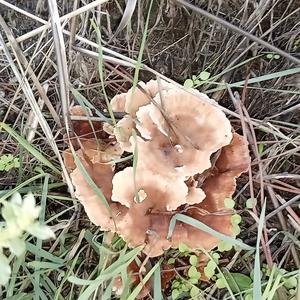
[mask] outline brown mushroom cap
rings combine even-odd
[[[109,162],[114,155],[120,158],[120,144],[114,145],[107,138],[100,142],[90,135],[87,139],[80,138],[80,148],[77,153],[91,178],[104,193],[111,208],[110,215],[99,197],[85,179],[79,168],[74,165],[74,161],[67,155],[66,159],[76,191],[76,195],[83,204],[92,222],[100,226],[102,230],[116,231],[131,247],[145,245],[144,252],[151,256],[157,256],[170,247],[178,247],[179,243],[186,243],[192,250],[201,247],[209,250],[217,246],[220,240],[185,223],[177,222],[171,241],[166,239],[171,218],[177,213],[183,213],[200,221],[219,232],[228,235],[232,235],[231,215],[233,210],[225,211],[224,199],[232,196],[236,188],[235,181],[240,174],[248,169],[250,161],[246,140],[236,133],[232,135],[230,123],[221,111],[206,101],[172,86],[164,89],[159,93],[154,88],[151,92],[148,83],[144,87],[152,98],[156,92],[155,101],[162,106],[162,110],[152,103],[144,101],[142,97],[136,101],[131,109],[125,108],[132,115],[124,118],[120,125],[127,130],[125,142],[129,142],[131,147],[135,142],[131,136],[132,129],[135,125],[135,117],[140,136],[136,138],[138,153],[138,165],[135,176],[135,182],[133,168],[129,167],[113,175],[113,170]],[[188,176],[202,174],[205,169],[208,175],[204,177],[201,188],[196,185],[197,179],[190,184],[184,183]],[[214,167],[211,167],[211,154],[222,149]],[[137,203],[136,194],[138,194],[141,202]],[[121,137],[117,137],[122,144]]]
[[[146,195],[141,203],[135,203],[135,191],[133,181],[133,168],[129,167],[118,173],[113,178],[113,191],[112,198],[114,202],[110,202],[117,228],[114,225],[99,197],[85,181],[78,169],[71,173],[71,177],[76,189],[76,194],[83,204],[91,220],[104,230],[117,231],[132,247],[141,245],[145,245],[144,252],[151,256],[163,255],[163,251],[171,247],[176,248],[182,242],[186,244],[192,249],[202,247],[208,250],[212,249],[219,243],[218,239],[189,225],[177,222],[171,241],[166,239],[171,218],[177,211],[178,206],[184,203],[190,205],[196,201],[189,201],[189,196],[194,200],[194,195],[187,195],[187,187],[183,181],[156,175],[147,170],[136,174],[136,187],[138,192],[143,191]],[[241,137],[234,133],[234,138],[229,146],[223,148],[216,165],[221,172],[216,172],[205,180],[202,187],[207,195],[204,201],[200,196],[198,203],[192,205],[189,209],[185,209],[185,214],[189,215],[221,233],[232,236],[231,211],[223,213],[224,208],[224,199],[231,196],[235,189],[235,178],[249,167],[249,159],[247,142]],[[105,191],[103,179],[109,175],[103,173],[103,165],[96,164],[92,166],[85,164],[87,170],[97,185]],[[110,173],[106,186],[111,185],[112,170],[104,170]],[[199,191],[193,191],[195,185],[189,188],[190,193],[197,195]],[[111,186],[105,193],[108,199]],[[230,156],[233,160],[233,166],[230,165]],[[169,212],[167,208],[175,209]]]
[[[236,178],[246,171],[247,171],[250,165],[250,159],[247,140],[234,132],[232,142],[228,145],[223,147],[220,155],[216,163],[215,170],[212,170],[212,175],[205,180],[202,187],[207,197],[200,203],[193,206],[196,207],[188,211],[188,215],[204,223],[217,231],[229,236],[233,235],[232,230],[231,217],[234,211],[230,210],[226,210],[224,203],[224,200],[231,197],[235,191],[236,187]],[[186,243],[189,247],[194,248],[199,247],[198,242],[194,240],[200,238],[204,241],[202,247],[209,250],[214,248],[218,244],[219,240],[212,236],[191,227],[188,230],[189,237]],[[203,210],[207,212],[207,214],[203,214]]]
[[[119,205],[114,204],[110,203],[111,215],[103,201],[90,185],[78,167],[70,174],[72,182],[75,187],[75,195],[80,201],[84,207],[87,214],[92,222],[97,225],[103,230],[115,231],[115,226],[114,219],[121,218],[124,213],[124,209]],[[113,171],[110,165],[104,165],[99,163],[91,164],[87,163],[83,158],[82,163],[91,178],[104,195],[109,202],[111,196],[112,188],[112,183]]]

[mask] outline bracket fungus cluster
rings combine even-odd
[[[203,248],[210,250],[218,245],[219,239],[188,224],[180,222],[176,223],[171,239],[167,239],[170,220],[176,213],[182,213],[198,220],[217,231],[229,236],[233,235],[231,220],[233,211],[226,209],[224,200],[233,195],[236,187],[235,179],[248,169],[250,161],[247,142],[243,137],[234,132],[229,120],[213,100],[195,90],[185,91],[162,80],[156,81],[152,80],[147,83],[139,82],[136,88],[132,88],[126,93],[116,95],[110,103],[114,112],[123,112],[124,117],[113,128],[107,124],[84,121],[74,121],[74,131],[78,136],[76,140],[76,155],[81,163],[81,167],[75,163],[71,151],[65,151],[65,161],[75,188],[76,197],[81,201],[91,221],[106,231],[116,232],[132,247],[144,245],[144,252],[151,257],[162,255],[165,250],[178,247],[179,243],[185,243],[190,249]],[[116,161],[122,161],[127,152],[134,154],[135,158],[129,166],[114,168]],[[97,189],[101,190],[110,207],[105,204]],[[70,113],[80,115],[84,113],[76,108]],[[86,179],[87,173],[95,185]]]

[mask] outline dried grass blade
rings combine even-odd
[[[62,29],[59,16],[56,0],[48,0],[48,4],[51,16],[51,20],[52,28],[56,57],[60,91],[60,98],[62,106],[62,111],[64,120],[64,124],[68,133],[69,130],[69,95],[68,84],[69,80],[68,75],[68,71],[66,55],[64,42],[63,37]]]
[[[132,16],[136,6],[137,0],[128,0],[126,6],[126,7],[121,20],[115,32],[111,38],[110,37],[110,41],[113,39],[126,27],[130,20]]]
[[[266,204],[266,200],[263,205],[259,220],[257,238],[256,249],[254,267],[253,289],[253,298],[258,300],[262,299],[261,281],[261,277],[260,256],[260,242],[261,242],[264,225],[265,216]]]
[[[3,50],[6,57],[19,83],[22,87],[22,89],[32,109],[36,116],[45,135],[47,140],[51,146],[59,161],[61,165],[64,176],[70,192],[73,196],[74,190],[70,178],[65,166],[59,150],[57,144],[56,144],[51,130],[36,101],[32,90],[26,77],[23,77],[15,64],[5,43],[0,32],[0,46],[2,43]],[[78,203],[74,202],[75,207],[77,211],[77,204]],[[21,66],[18,67],[22,70]]]

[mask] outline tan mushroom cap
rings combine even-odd
[[[116,95],[111,99],[110,104],[113,112],[125,112],[125,111],[126,93],[123,93]]]
[[[154,172],[143,169],[137,169],[135,176],[135,183],[134,180],[134,170],[132,167],[128,167],[114,175],[113,183],[112,201],[118,202],[130,208],[137,207],[142,214],[146,214],[149,210],[157,212],[162,211],[171,211],[186,203],[186,197],[188,192],[188,188],[184,181],[175,177],[176,178],[161,176],[159,172]],[[141,203],[137,203],[136,193],[140,193]],[[201,193],[202,199],[198,199],[198,204],[204,198],[204,194],[202,190]]]
[[[158,173],[154,173],[146,170],[138,170],[136,176],[136,181],[134,187],[134,176],[132,167],[129,167],[119,172],[113,177],[113,189],[112,200],[121,204],[129,208],[126,214],[118,224],[118,233],[132,246],[146,245],[144,252],[151,256],[156,256],[161,255],[163,251],[171,247],[173,243],[166,239],[171,215],[170,211],[175,211],[179,206],[189,203],[188,188],[182,179],[163,177]],[[191,198],[193,203],[200,203],[205,196],[204,192],[200,189],[196,190]],[[137,192],[143,196],[140,203],[136,203],[135,191],[135,187]],[[179,241],[187,233],[183,232],[175,232],[175,241],[177,236]]]
[[[175,86],[169,83],[162,79],[158,80],[151,80],[145,84],[143,81],[138,82],[138,84],[135,88],[131,88],[125,95],[126,100],[125,101],[125,107],[124,111],[133,117],[134,117],[139,108],[150,103],[152,98],[156,96],[160,92],[158,91],[169,90],[175,88]],[[123,99],[118,101],[123,103]],[[122,98],[123,96],[125,94],[122,94]]]
[[[125,112],[127,112],[130,116],[134,118],[136,113],[140,107],[145,105],[149,103],[151,98],[148,90],[145,83],[141,81],[142,82],[139,82],[137,87],[129,89],[127,93],[126,92]],[[141,87],[142,89],[138,88]]]
[[[109,202],[117,224],[117,231],[132,247],[141,245],[145,245],[144,252],[152,257],[160,255],[170,247],[177,248],[180,242],[187,244],[192,249],[202,247],[208,250],[212,249],[218,245],[219,240],[212,236],[187,224],[178,222],[170,241],[166,239],[171,218],[178,210],[168,211],[166,199],[177,199],[176,205],[170,207],[175,210],[180,203],[190,202],[186,190],[187,186],[183,187],[183,183],[178,183],[172,179],[160,178],[160,176],[138,174],[136,178],[136,186],[138,191],[143,191],[146,196],[141,203],[136,203],[133,182],[133,168],[129,167],[116,174],[113,179],[113,203]],[[217,171],[204,181],[203,188],[207,196],[203,201],[199,196],[199,202],[192,205],[190,209],[185,209],[185,214],[191,216],[217,231],[227,235],[232,235],[231,216],[233,212],[224,211],[224,198],[232,196],[235,189],[235,178],[249,167],[249,156],[246,140],[235,133],[231,144],[223,148],[216,164]],[[115,231],[114,224],[101,203],[100,199],[88,184],[83,185],[84,179],[77,170],[70,175],[76,188],[77,197],[82,201],[91,220],[105,230]],[[103,169],[96,165],[94,167],[86,166],[89,173],[97,185],[103,188]],[[190,186],[189,192],[196,195],[194,186]],[[232,157],[232,166],[229,158]],[[178,189],[179,184],[183,188]],[[108,197],[110,189],[106,193]],[[226,193],[220,193],[223,189]],[[157,199],[163,199],[157,203]]]
[[[149,110],[148,105],[146,106],[140,107],[138,111],[136,113],[137,120],[136,121],[136,127],[142,138],[148,140],[152,139],[152,137],[158,134],[160,134],[156,125],[150,117],[149,114]]]
[[[72,123],[75,133],[77,136],[71,139],[72,144],[76,151],[82,158],[85,157],[92,161],[94,163],[108,163],[114,160],[119,159],[123,152],[119,144],[110,139],[108,134],[104,130],[104,124],[100,122],[92,122],[92,127],[90,121],[73,120]],[[73,155],[70,149],[66,149],[63,153],[65,165],[69,172],[73,171],[76,167]],[[69,114],[76,116],[85,116],[86,112],[81,106],[77,105],[72,107]]]
[[[162,96],[161,106],[163,107],[164,116],[158,108],[152,103],[140,109],[137,113],[138,120],[143,128],[149,132],[148,136],[151,136],[151,140],[147,141],[140,140],[138,146],[140,159],[147,168],[151,168],[156,161],[160,161],[163,167],[165,168],[164,173],[169,173],[176,174],[180,176],[191,176],[197,173],[201,173],[211,166],[210,158],[211,154],[224,146],[229,144],[232,138],[231,126],[229,121],[221,110],[215,107],[207,101],[206,97],[201,98],[176,88],[161,92]],[[156,95],[155,100],[160,103],[160,98]],[[153,127],[153,123],[157,125],[157,130]],[[150,117],[153,122],[148,122]]]
[[[177,248],[180,242],[187,244],[192,250],[201,247],[210,250],[218,245],[218,239],[185,223],[177,222],[171,241],[166,239],[171,218],[177,213],[183,213],[196,219],[219,232],[232,236],[231,210],[225,210],[224,202],[225,198],[231,197],[236,188],[235,179],[243,172],[248,169],[250,161],[246,140],[237,134],[232,135],[230,123],[222,112],[207,101],[207,97],[199,94],[200,99],[171,85],[162,88],[154,81],[146,84],[141,84],[148,95],[147,100],[141,95],[129,109],[127,103],[130,92],[122,95],[123,109],[130,114],[119,122],[126,134],[121,137],[115,133],[118,143],[113,145],[109,139],[97,140],[91,134],[86,138],[80,137],[80,149],[76,151],[91,178],[103,192],[111,208],[111,215],[107,210],[101,199],[89,184],[70,156],[70,152],[66,152],[66,164],[71,173],[71,178],[76,190],[76,196],[82,203],[91,221],[105,230],[117,232],[131,247],[145,245],[144,252],[151,256],[158,256],[171,247]],[[131,135],[135,125],[140,134],[137,138],[138,165],[134,183],[133,167],[128,167],[114,175],[110,162],[113,157],[119,158],[125,147],[121,143],[127,143],[128,151],[132,151],[134,141]],[[186,178],[201,173],[206,170],[208,174],[201,187],[197,187],[196,182],[190,185],[185,182]],[[220,155],[217,160],[215,166],[211,167],[210,155],[221,149]],[[152,97],[162,106],[164,115],[148,98]],[[89,134],[91,128],[86,126],[82,132]],[[137,204],[136,191],[142,201]],[[135,92],[134,97],[139,94]]]
[[[123,151],[118,143],[108,144],[102,141],[94,139],[80,139],[81,148],[75,152],[82,158],[84,157],[88,158],[91,162],[96,163],[109,163],[115,160],[119,159]],[[66,167],[69,172],[73,171],[76,167],[73,155],[70,149],[66,149],[63,153],[64,160]]]
[[[147,90],[148,90],[151,97],[153,98],[161,91],[165,90],[165,91],[176,88],[176,86],[170,83],[163,79],[158,79],[160,80],[151,80],[146,83]]]
[[[114,134],[120,146],[123,151],[131,152],[133,151],[131,142],[129,140],[132,134],[132,130],[135,128],[135,124],[133,119],[128,115],[126,115],[119,121],[114,129]]]
[[[135,118],[138,111],[140,116],[143,114],[143,109],[145,105],[149,104],[151,100],[159,91],[159,89],[164,90],[168,90],[175,87],[163,80],[155,81],[157,80],[151,80],[146,84],[142,81],[135,87],[134,92],[132,87],[127,93],[123,93],[114,97],[111,101],[113,111],[126,111],[129,115],[125,115],[118,123],[114,131],[114,133],[123,150],[128,152],[132,152],[132,146],[129,140],[132,134],[132,129],[137,128],[143,137],[146,138],[149,136],[149,127],[141,125],[139,121]],[[148,115],[148,111],[145,111],[143,122],[146,122],[146,114]],[[148,116],[149,121],[153,124],[152,120]],[[108,126],[104,126],[105,128]]]

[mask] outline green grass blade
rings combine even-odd
[[[140,203],[139,195],[137,190],[136,181],[136,174],[138,162],[138,154],[137,137],[136,132],[133,128],[132,132],[132,136],[134,141],[133,161],[133,182],[134,186],[135,200],[137,203]]]
[[[180,221],[192,226],[209,234],[221,240],[231,244],[234,245],[238,246],[243,249],[248,250],[252,250],[253,248],[240,241],[216,231],[205,224],[191,217],[181,214],[177,214],[172,217],[172,218],[170,222],[167,239],[170,239],[175,228],[176,222],[176,221]]]
[[[275,295],[276,291],[284,284],[281,282],[280,282],[282,278],[282,275],[280,274],[279,273],[276,277],[272,288],[267,296],[267,300],[271,300],[275,299]]]
[[[115,278],[112,278],[111,282],[108,285],[105,289],[105,290],[101,298],[101,300],[111,300],[113,298],[112,295],[112,290]]]
[[[161,271],[160,264],[155,271],[154,274],[154,282],[153,286],[154,294],[154,300],[161,300],[163,299],[162,295],[161,278]]]
[[[93,190],[99,197],[104,205],[107,209],[110,214],[111,214],[111,209],[107,200],[100,188],[98,187],[88,173],[86,169],[83,165],[81,161],[78,157],[74,149],[73,148],[72,144],[70,144],[70,148],[73,155],[76,166],[78,167],[84,178],[89,185]]]
[[[97,116],[103,121],[109,123],[111,123],[111,120],[105,116],[96,108],[79,92],[71,86],[70,85],[70,89],[75,98],[82,107],[87,107],[94,110]]]
[[[223,75],[244,65],[256,59],[262,55],[257,55],[259,56],[252,57],[248,59],[244,60],[244,61],[229,68],[226,68],[218,74],[215,75],[208,79],[208,82],[202,82],[194,87],[196,87],[196,88],[204,84],[210,84],[210,81],[214,81],[221,77]]]
[[[60,175],[61,173],[61,171],[54,166],[50,161],[35,148],[25,139],[21,136],[14,130],[9,126],[6,124],[2,122],[0,122],[0,128],[2,128],[9,134],[19,143],[29,152],[38,160],[43,164],[51,169],[56,173]]]
[[[147,34],[149,23],[151,12],[153,1],[153,0],[150,1],[149,7],[144,30],[138,56],[137,61],[135,65],[135,70],[134,74],[133,83],[132,92],[129,104],[129,110],[131,106],[131,102],[138,82],[139,76],[139,72],[141,68],[142,64],[142,60],[145,46],[147,37]]]
[[[17,276],[21,266],[24,262],[24,254],[19,257],[16,257],[16,259],[14,261],[11,275],[8,286],[6,295],[7,297],[12,296],[13,296],[14,291],[17,280]]]
[[[247,82],[248,85],[270,80],[299,73],[300,73],[300,67],[296,67],[298,68],[294,68],[281,71],[272,73],[270,74],[259,76],[254,78],[250,78]],[[216,88],[212,89],[206,91],[206,93],[210,93],[226,89],[229,87],[242,87],[246,84],[246,80],[242,80],[244,81],[240,81],[233,83],[227,83],[229,84],[218,83],[216,84],[220,84],[220,86]]]
[[[122,258],[123,259],[119,259],[102,272],[101,273],[96,279],[92,280],[86,280],[74,277],[75,276],[71,276],[67,279],[72,283],[74,283],[78,285],[88,285],[88,286],[78,299],[79,300],[87,300],[97,289],[102,283],[113,278],[119,274],[128,267],[128,266],[136,257],[141,251],[143,247],[137,247],[125,254]]]
[[[49,252],[36,246],[37,245],[31,244],[32,243],[26,241],[26,250],[30,252],[36,256],[46,259],[51,262],[57,264],[63,264],[65,260],[52,254]]]
[[[32,262],[28,262],[27,265],[28,266],[35,269],[36,271],[40,269],[44,269],[55,270],[60,268],[64,265],[62,264],[58,264],[49,262],[35,261],[30,261]]]
[[[2,196],[1,195],[0,202],[0,203],[4,201],[6,199],[10,197],[15,193],[25,186],[34,181],[46,175],[46,173],[42,173],[44,174],[39,174],[25,181],[16,187],[12,189]]]
[[[104,71],[104,66],[103,53],[101,39],[101,33],[99,29],[99,28],[94,21],[93,19],[92,21],[92,25],[97,35],[97,41],[99,46],[98,49],[98,68],[100,79],[102,90],[105,100],[109,114],[111,118],[112,122],[115,127],[116,123],[116,120],[109,100],[107,95],[104,83],[104,75],[103,77]]]
[[[128,300],[133,300],[137,299],[137,297],[144,286],[151,277],[155,271],[159,268],[160,264],[160,262],[157,262],[156,264],[147,274],[135,288],[132,292],[127,299]]]
[[[298,272],[297,284],[296,293],[295,297],[297,297],[294,299],[300,299],[300,269]]]
[[[265,201],[263,206],[259,220],[257,238],[256,249],[254,267],[253,289],[253,299],[258,300],[262,299],[261,278],[260,256],[260,243],[262,236],[263,229],[265,216],[266,205],[266,201]]]
[[[48,190],[49,178],[49,174],[46,174],[43,186],[41,201],[41,210],[39,218],[39,221],[40,223],[44,223],[45,219],[46,205]],[[35,285],[41,286],[40,285],[40,276],[39,272],[35,272],[33,275],[33,280],[35,281]],[[42,240],[37,238],[36,245],[38,249],[42,249]],[[35,259],[37,262],[41,262],[41,258],[37,252]],[[34,294],[34,300],[39,300],[40,298],[38,294]]]
[[[267,299],[267,295],[268,295],[271,289],[272,284],[275,273],[275,272],[277,269],[276,265],[274,265],[272,269],[266,286],[264,290],[264,292],[262,296],[262,299]]]

